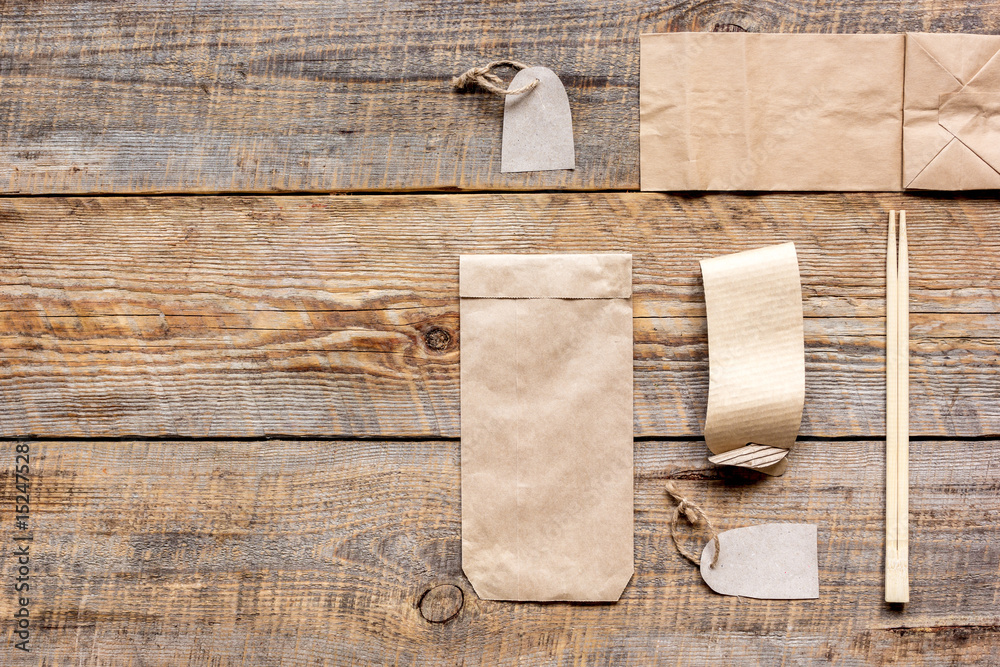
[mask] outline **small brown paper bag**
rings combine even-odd
[[[1000,35],[908,33],[904,35],[832,34],[667,33],[641,35],[640,108],[640,161],[642,190],[963,190],[1000,188]]]
[[[800,277],[794,243],[785,243],[701,261],[707,312],[710,378],[705,434],[706,445],[717,456],[709,458],[713,462],[756,469],[771,475],[781,475],[787,467],[786,454],[796,440],[804,405],[805,379],[803,323]]]
[[[624,254],[588,255],[463,255],[460,260],[462,540],[463,568],[479,596],[483,599],[617,601],[633,572],[632,357],[631,256]]]

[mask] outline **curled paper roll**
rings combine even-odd
[[[710,377],[708,407],[704,434],[708,448],[713,452],[712,462],[755,469],[771,475],[781,475],[787,467],[787,454],[794,443],[800,426],[805,394],[805,374],[801,286],[794,243],[786,243],[701,261],[707,311]]]

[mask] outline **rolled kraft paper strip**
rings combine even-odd
[[[631,278],[631,255],[620,254],[585,255],[473,255],[460,258],[462,548],[463,569],[481,599],[616,601],[633,573],[633,376]]]
[[[772,475],[781,475],[787,467],[787,451],[793,446],[800,426],[805,394],[805,372],[801,286],[794,243],[786,243],[701,261],[706,303],[709,349],[709,395],[705,429],[706,444],[715,456],[710,461],[754,469]]]

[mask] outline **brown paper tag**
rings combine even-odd
[[[794,243],[786,243],[701,261],[707,311],[710,377],[708,406],[704,433],[707,446],[716,456],[733,451],[733,456],[716,459],[723,463],[756,469],[771,475],[781,475],[787,467],[787,457],[772,458],[773,448],[788,450],[794,445],[800,425],[805,396],[805,370],[801,286]],[[747,445],[766,446],[759,451]]]
[[[596,255],[480,255],[460,257],[462,545],[463,568],[478,595],[483,599],[617,601],[633,572],[632,356],[631,255],[600,254]]]
[[[509,89],[517,89],[538,78],[539,84],[533,89],[525,93],[506,96],[503,127],[501,168],[502,173],[567,169],[575,169],[575,154],[571,113],[567,95],[563,86],[556,74],[546,67],[532,67],[520,71],[510,83]]]
[[[700,568],[704,580],[715,592],[726,595],[766,599],[813,599],[819,597],[817,542],[817,529],[815,525],[777,523],[753,526],[726,531],[719,534],[720,556],[714,568],[710,566],[715,550],[714,542],[710,541],[703,550]]]

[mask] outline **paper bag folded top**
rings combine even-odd
[[[954,34],[854,35],[718,33],[668,33],[641,37],[640,107],[640,161],[642,190],[771,190],[896,191],[907,188],[950,190],[1000,188],[1000,36]]]
[[[903,183],[905,188],[945,190],[1000,189],[1000,41],[1000,36],[955,34],[907,34],[903,138],[904,148]]]
[[[617,601],[633,572],[632,356],[631,255],[476,255],[460,257],[462,545],[463,569],[480,597],[487,599]]]

